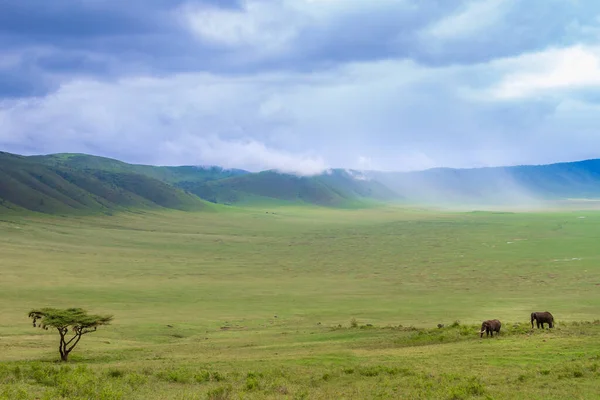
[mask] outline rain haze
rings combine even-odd
[[[256,171],[270,169],[309,175],[333,168],[392,171],[406,171],[442,167],[473,167],[548,163],[600,157],[600,2],[553,0],[480,0],[476,1],[396,0],[168,1],[164,0],[100,1],[3,0],[0,6],[0,148],[19,154],[75,152],[106,156],[134,163],[169,165],[212,165]]]

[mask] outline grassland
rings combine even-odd
[[[122,213],[113,216],[57,217],[30,214],[3,216],[0,222],[0,398],[20,399],[90,398],[111,399],[341,398],[532,399],[584,399],[600,397],[600,272],[597,239],[600,235],[600,211],[569,211],[538,213],[447,212],[396,208],[344,210],[292,207],[238,210],[217,207],[217,213],[186,213],[177,211]],[[33,328],[25,315],[30,309],[45,306],[61,307],[78,306],[95,313],[115,314],[114,324],[84,338],[67,365],[58,364],[57,335]],[[559,323],[553,331],[531,331],[527,321],[530,311],[551,310]],[[488,318],[498,318],[505,324],[499,339],[478,339],[477,324]]]

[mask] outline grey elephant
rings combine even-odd
[[[490,336],[490,334],[493,338],[493,334],[495,331],[498,335],[500,332],[501,327],[501,323],[499,320],[495,319],[493,320],[489,320],[483,321],[480,332],[480,337],[482,337],[484,332],[485,334],[486,332],[486,336]]]
[[[554,319],[553,315],[549,312],[545,311],[546,312],[535,312],[531,313],[531,322],[532,330],[534,327],[534,319],[536,322],[538,330],[539,329],[541,324],[541,328],[544,329],[544,325],[546,322],[549,326],[549,328],[553,328],[554,324]]]

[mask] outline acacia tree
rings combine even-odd
[[[39,325],[40,328],[47,330],[50,328],[56,328],[60,336],[59,350],[62,361],[67,361],[69,353],[74,349],[84,334],[96,331],[97,327],[103,325],[109,325],[114,316],[88,315],[86,311],[80,308],[57,309],[55,308],[44,308],[37,310],[33,310],[29,312],[29,317],[33,319],[33,326]],[[68,336],[69,330],[73,336]]]

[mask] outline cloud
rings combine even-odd
[[[532,54],[528,54],[506,62],[512,67],[513,71],[507,74],[492,91],[493,96],[502,99],[519,98],[540,95],[561,94],[563,90],[573,90],[600,86],[600,48],[596,47],[573,46],[568,48],[554,49]]]
[[[0,108],[0,145],[28,152],[35,148],[42,148],[47,152],[84,152],[121,158],[130,161],[173,165],[190,164],[216,164],[227,167],[241,167],[253,170],[273,169],[301,174],[316,174],[328,168],[322,158],[307,151],[293,152],[264,144],[268,137],[252,136],[253,130],[264,129],[277,130],[277,109],[261,115],[260,110],[265,108],[264,96],[252,95],[255,85],[235,78],[225,79],[205,74],[183,75],[168,79],[143,78],[126,79],[114,84],[82,80],[63,85],[59,91],[42,99],[31,99],[5,102]],[[226,107],[232,108],[229,115],[221,110]],[[274,121],[268,128],[265,119]],[[274,85],[278,78],[272,77]]]
[[[483,33],[502,19],[506,14],[509,8],[514,2],[511,0],[473,0],[468,3],[458,12],[435,22],[435,23],[424,30],[423,34],[431,39],[439,39],[446,41],[456,39],[471,39],[476,35]]]
[[[188,4],[181,7],[180,11],[182,20],[193,33],[201,40],[209,44],[235,48],[248,46],[261,51],[270,51],[283,50],[287,44],[295,35],[295,26],[294,15],[290,13],[283,7],[275,7],[266,2],[250,1],[243,3],[242,9],[224,9],[211,5],[192,5]]]
[[[248,0],[131,1],[122,3],[68,0],[57,2],[5,0],[0,13],[0,148],[27,154],[71,151],[88,152],[133,162],[171,164],[213,164],[254,170],[277,169],[308,175],[331,167],[407,170],[442,166],[461,167],[544,162],[595,157],[600,140],[594,133],[598,125],[596,104],[600,103],[597,29],[600,3],[556,0],[517,0],[451,1],[430,0],[326,1],[292,0],[270,1]]]
[[[463,95],[462,87],[474,83],[467,77],[488,70],[488,65],[476,66],[467,71],[462,68],[425,68],[407,60],[369,63],[355,63],[309,75],[301,73],[274,73],[228,76],[206,73],[182,74],[160,78],[150,77],[124,78],[115,83],[82,79],[65,84],[54,94],[42,98],[5,101],[0,110],[0,145],[21,152],[84,152],[120,158],[126,161],[175,165],[186,164],[211,164],[255,170],[274,169],[302,174],[314,174],[331,167],[345,167],[359,169],[409,170],[445,166],[485,166],[554,160],[552,150],[538,155],[541,132],[553,132],[555,145],[573,157],[583,155],[598,140],[591,136],[580,136],[578,141],[570,143],[573,133],[569,126],[580,111],[559,108],[555,105],[511,103],[500,105]],[[579,124],[581,131],[590,130],[596,119]],[[477,87],[483,92],[489,88],[486,81]]]

